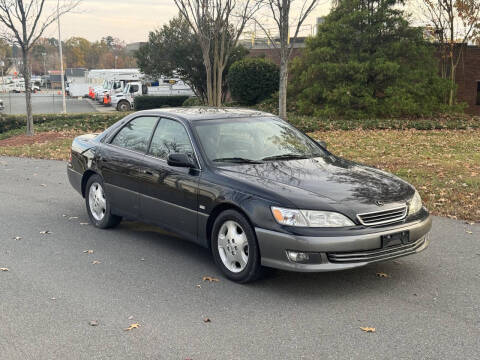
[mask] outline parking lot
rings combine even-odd
[[[54,91],[44,92],[46,91],[35,94],[32,94],[32,106],[34,114],[61,113],[63,109],[62,96]],[[25,94],[4,93],[0,95],[0,99],[3,101],[5,109],[1,113],[8,114],[25,114],[26,112]],[[86,99],[71,98],[67,97],[66,102],[67,113],[85,113],[97,111],[96,106],[92,106],[92,103]]]
[[[0,267],[9,270],[0,272],[0,358],[11,359],[285,359],[477,359],[480,352],[480,226],[438,217],[434,219],[430,248],[420,254],[355,270],[331,273],[305,274],[273,271],[260,281],[247,285],[238,285],[223,278],[214,265],[208,250],[165,234],[160,229],[126,221],[118,229],[103,231],[89,225],[82,198],[68,184],[65,162],[0,157],[0,242]],[[201,281],[204,276],[219,278],[218,282]],[[141,324],[138,329],[124,331],[132,323]],[[360,327],[374,327],[376,332],[366,333]],[[98,326],[89,325],[93,319]]]

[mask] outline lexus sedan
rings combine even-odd
[[[340,158],[327,150],[325,143],[312,139],[276,116],[254,110],[206,108],[175,108],[143,111],[129,115],[100,134],[83,135],[74,139],[68,169],[69,182],[85,199],[87,211],[92,224],[101,229],[114,227],[124,218],[154,224],[211,250],[215,262],[227,278],[239,282],[248,282],[257,279],[265,267],[305,272],[327,271],[349,269],[420,252],[428,246],[431,218],[418,193],[412,185],[389,173]]]

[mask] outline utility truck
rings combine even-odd
[[[111,105],[115,107],[119,111],[128,111],[134,108],[134,99],[138,96],[195,96],[193,89],[180,79],[176,78],[165,78],[165,77],[153,82],[129,82],[125,87],[122,93],[117,94],[111,98]]]

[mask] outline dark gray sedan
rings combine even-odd
[[[286,122],[268,113],[239,109],[193,108],[177,108],[145,111],[129,115],[99,135],[84,135],[74,139],[68,173],[71,184],[85,199],[86,207],[92,223],[101,229],[115,226],[125,217],[158,225],[186,239],[211,249],[215,262],[227,277],[237,282],[249,282],[259,277],[263,266],[296,271],[329,271],[353,268],[420,252],[428,246],[428,234],[431,228],[431,218],[418,193],[413,186],[391,174],[343,159],[329,152],[324,143],[313,140]]]

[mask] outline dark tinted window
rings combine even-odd
[[[111,143],[111,144],[131,150],[142,152],[146,152],[147,150],[149,141],[154,127],[158,119],[157,117],[139,117],[131,121],[120,130]]]
[[[191,156],[193,155],[193,149],[187,132],[184,126],[180,123],[176,121],[168,119],[161,119],[159,124],[152,139],[151,145],[149,153],[154,156],[164,159],[166,159],[170,153],[185,153]]]

